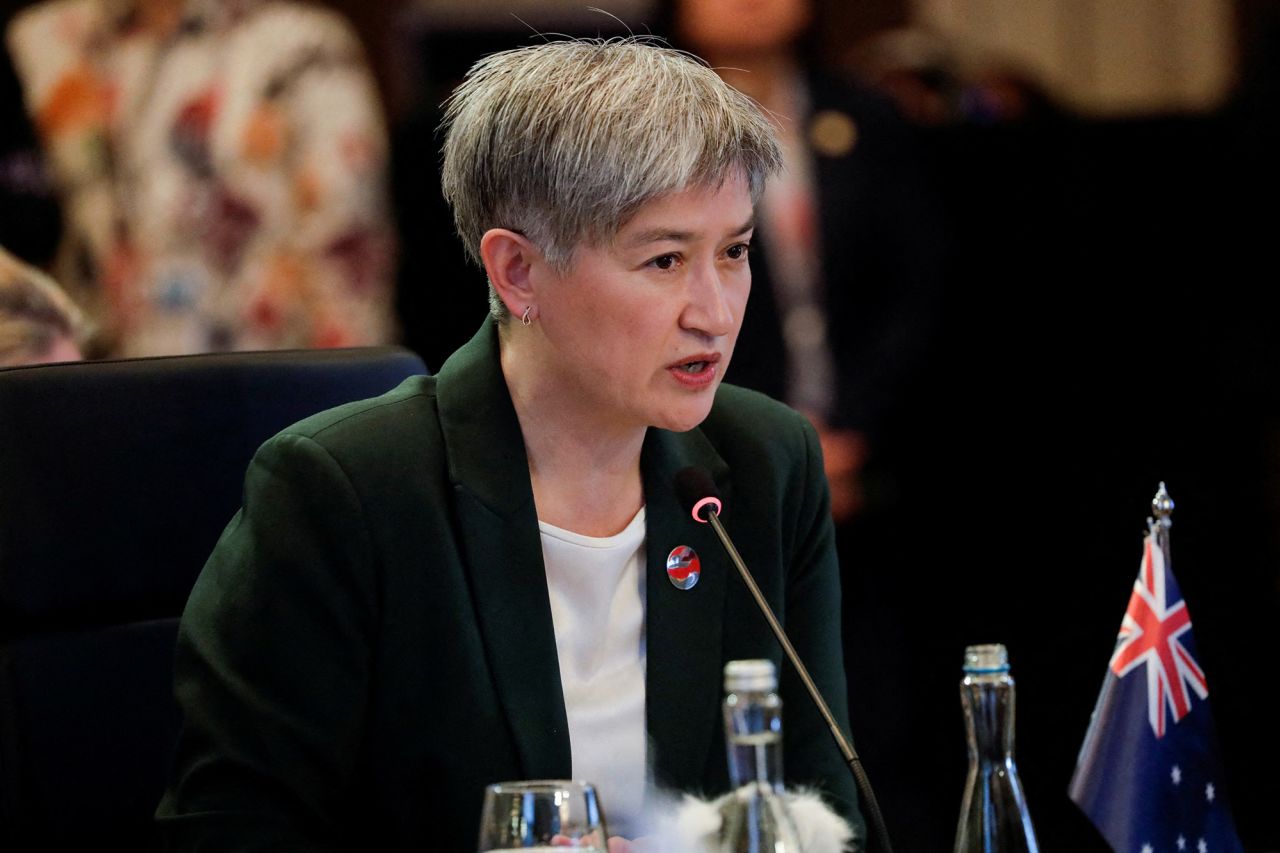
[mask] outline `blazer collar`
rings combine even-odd
[[[500,367],[496,324],[487,319],[480,331],[442,366],[437,382],[437,396],[450,480],[455,498],[467,574],[495,688],[510,724],[524,778],[570,778],[572,774],[569,737],[537,517],[521,431]]]
[[[526,778],[568,778],[572,771],[566,715],[537,520],[522,434],[500,367],[497,326],[488,320],[474,338],[443,365],[437,381],[438,403],[472,591],[496,689],[510,721]],[[710,526],[696,523],[680,505],[672,487],[675,475],[684,466],[698,466],[710,471],[729,507],[731,484],[727,465],[699,428],[683,434],[650,428],[643,447],[641,462],[646,504],[646,713],[655,784],[680,791],[701,788],[713,737],[720,735],[721,639],[728,563]],[[666,577],[667,554],[678,545],[690,545],[699,555],[703,569],[698,584],[688,591],[677,589]]]

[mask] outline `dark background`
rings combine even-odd
[[[948,247],[941,321],[925,371],[902,393],[895,423],[866,470],[867,508],[841,532],[852,727],[899,852],[949,849],[967,766],[957,686],[966,643],[1005,642],[1018,684],[1018,760],[1043,850],[1106,850],[1065,793],[1137,570],[1144,524],[1157,483],[1165,480],[1174,499],[1173,568],[1188,602],[1222,747],[1227,788],[1246,850],[1279,850],[1280,748],[1273,698],[1280,594],[1280,436],[1275,295],[1277,55],[1278,3],[1239,2],[1241,80],[1227,104],[1207,115],[1098,120],[1071,115],[1046,98],[1015,120],[963,120],[915,127],[925,168],[946,214]],[[529,40],[528,32],[400,26],[399,2],[338,3],[365,36],[384,89],[394,141],[394,190],[403,243],[399,301],[406,341],[434,367],[477,327],[485,311],[483,277],[465,265],[437,187],[436,103],[477,55]],[[849,43],[904,20],[907,3],[878,0],[850,5],[840,32]],[[13,90],[0,88],[0,113],[14,116]],[[20,133],[6,120],[4,144],[21,144]],[[0,225],[14,226],[13,207],[0,212]],[[23,4],[5,0],[0,20]],[[52,242],[36,233],[33,252]]]

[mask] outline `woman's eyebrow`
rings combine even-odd
[[[699,237],[698,232],[690,231],[684,231],[662,227],[642,231],[626,241],[625,245],[629,247],[646,245],[650,243],[667,241],[678,242],[689,242]],[[742,226],[731,232],[728,236],[739,236],[753,230],[755,226],[755,219],[754,214]]]
[[[687,242],[695,238],[695,232],[677,230],[660,227],[641,232],[626,241],[626,246],[639,246],[662,241]]]

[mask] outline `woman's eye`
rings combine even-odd
[[[678,265],[679,261],[678,257],[673,254],[666,254],[653,259],[650,263],[653,267],[663,271],[668,271],[673,269]]]
[[[740,243],[730,246],[726,251],[726,255],[732,260],[739,260],[747,256],[749,251],[749,244],[745,243]]]

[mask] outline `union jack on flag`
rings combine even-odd
[[[1117,646],[1110,662],[1110,669],[1119,678],[1124,678],[1132,669],[1146,664],[1148,717],[1156,738],[1165,736],[1166,704],[1170,707],[1175,724],[1191,711],[1190,689],[1202,700],[1208,697],[1208,689],[1204,673],[1180,638],[1192,628],[1185,600],[1170,603],[1168,578],[1163,551],[1149,534],[1144,541],[1144,553],[1140,571],[1121,626]]]
[[[1221,782],[1205,675],[1196,659],[1190,616],[1167,561],[1168,520],[1150,524],[1139,572],[1068,792],[1116,853],[1243,853]]]

